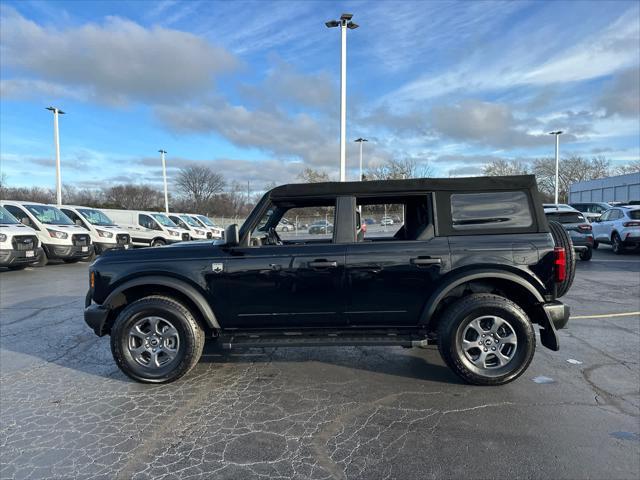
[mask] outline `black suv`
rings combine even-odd
[[[536,340],[533,324],[539,325],[542,345],[558,351],[557,330],[566,326],[570,310],[557,300],[572,284],[575,262],[571,241],[560,225],[546,220],[533,175],[506,177],[431,179],[281,185],[266,193],[241,227],[228,226],[224,241],[182,243],[165,247],[107,252],[92,264],[84,320],[100,336],[110,333],[113,356],[124,373],[137,381],[158,383],[172,381],[187,373],[199,360],[206,337],[214,339],[226,348],[243,347],[370,345],[411,347],[437,344],[444,360],[460,377],[473,384],[496,385],[510,382],[524,372],[533,358]],[[334,227],[329,231],[311,234],[302,230],[284,233],[276,227],[285,215],[303,223],[328,222]],[[361,229],[361,218],[398,216],[402,222],[387,226],[377,223]]]

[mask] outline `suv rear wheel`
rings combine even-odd
[[[126,307],[117,317],[111,331],[111,350],[118,366],[126,375],[138,381],[148,383],[168,383],[181,377],[191,370],[199,360],[204,346],[204,333],[189,310],[179,302],[171,298],[163,296],[149,296],[136,301]]]
[[[439,324],[438,339],[439,351],[444,361],[456,374],[469,383],[477,385],[501,385],[513,381],[527,369],[535,353],[535,335],[533,327],[525,312],[515,303],[503,297],[492,294],[472,294],[458,300],[445,310]]]
[[[612,236],[612,244],[611,242],[613,252],[619,255],[623,253],[624,251],[624,247],[622,243],[622,241],[618,233],[614,232]]]

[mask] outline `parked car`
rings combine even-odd
[[[47,264],[49,260],[56,259],[63,260],[66,264],[89,259],[93,254],[94,247],[90,236],[86,230],[74,224],[72,220],[56,207],[35,202],[2,200],[0,205],[4,207],[17,219],[23,224],[28,226],[35,230],[43,250],[38,265],[42,266]]]
[[[603,212],[607,210],[612,207],[608,203],[604,202],[575,202],[570,204],[570,206],[576,209],[585,215],[586,218],[591,222],[600,217]]]
[[[393,218],[389,217],[383,217],[380,222],[380,225],[385,226],[394,225],[394,221]]]
[[[622,254],[627,247],[635,247],[636,249],[640,247],[640,207],[631,206],[629,207],[615,207],[606,211],[592,224],[594,236],[594,248],[598,248],[599,243],[610,244],[615,254]]]
[[[213,235],[211,231],[200,224],[197,220],[186,214],[179,214],[171,213],[167,215],[176,225],[183,229],[188,231],[190,236],[191,240],[203,240],[212,239]]]
[[[217,225],[204,215],[196,214],[187,214],[192,218],[198,222],[201,226],[208,229],[212,234],[212,239],[222,239],[224,236],[224,229]]]
[[[158,247],[178,242],[190,240],[190,235],[188,231],[179,227],[163,213],[146,211],[103,209],[103,211],[119,225],[124,228],[130,233],[132,243],[137,246],[145,246]]]
[[[592,258],[592,252],[594,241],[592,226],[581,212],[573,210],[550,208],[544,208],[545,214],[548,220],[560,223],[569,234],[573,243],[575,252],[579,254],[580,260],[587,261]]]
[[[512,177],[430,179],[285,185],[266,192],[241,227],[229,225],[222,243],[195,242],[158,249],[115,252],[97,259],[91,266],[84,314],[86,322],[98,336],[109,334],[114,361],[125,374],[139,382],[166,383],[185,375],[199,361],[207,337],[224,348],[278,346],[364,345],[421,347],[436,343],[446,364],[466,382],[483,385],[507,384],[523,373],[532,361],[537,337],[533,325],[539,325],[541,344],[555,351],[559,349],[557,330],[566,326],[570,309],[557,299],[570,289],[576,269],[572,241],[560,224],[546,221],[533,175]],[[362,239],[358,233],[357,205],[365,198],[368,204],[384,205],[390,197],[404,205],[406,222],[398,236]],[[315,207],[333,207],[331,217],[321,223],[321,228],[336,227],[332,237],[281,239],[274,228],[289,209],[308,207],[311,198]]]
[[[292,222],[285,218],[282,218],[276,228],[277,231],[287,232],[296,230],[296,225]]]
[[[376,221],[372,218],[365,218],[364,223],[367,225],[372,225],[376,223]]]
[[[575,210],[574,208],[567,204],[560,204],[547,203],[543,204],[543,209],[552,209],[550,208],[556,209],[571,210]]]
[[[124,229],[118,226],[106,215],[100,210],[88,207],[65,205],[61,205],[60,210],[71,219],[74,223],[82,228],[90,235],[94,249],[95,254],[99,255],[108,250],[115,249],[127,249],[132,247],[130,234]]]
[[[329,234],[333,233],[334,225],[329,222],[325,220],[321,220],[315,222],[311,224],[308,230],[308,234]]]
[[[20,223],[8,210],[0,205],[0,267],[6,267],[12,270],[22,269],[28,266],[39,262],[43,253],[36,231],[29,227]]]

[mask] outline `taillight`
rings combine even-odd
[[[555,272],[555,281],[559,283],[565,281],[566,277],[566,253],[564,247],[555,247],[554,250],[555,260],[554,258]]]
[[[625,227],[640,227],[640,222],[630,221],[632,222],[624,222],[623,225]]]
[[[578,228],[581,231],[592,231],[592,226],[588,224],[581,224],[583,225],[579,225]]]

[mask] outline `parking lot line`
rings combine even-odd
[[[610,314],[589,315],[577,316],[571,316],[570,319],[584,319],[599,318],[620,317],[629,316],[640,315],[640,310],[635,312],[618,313]]]

